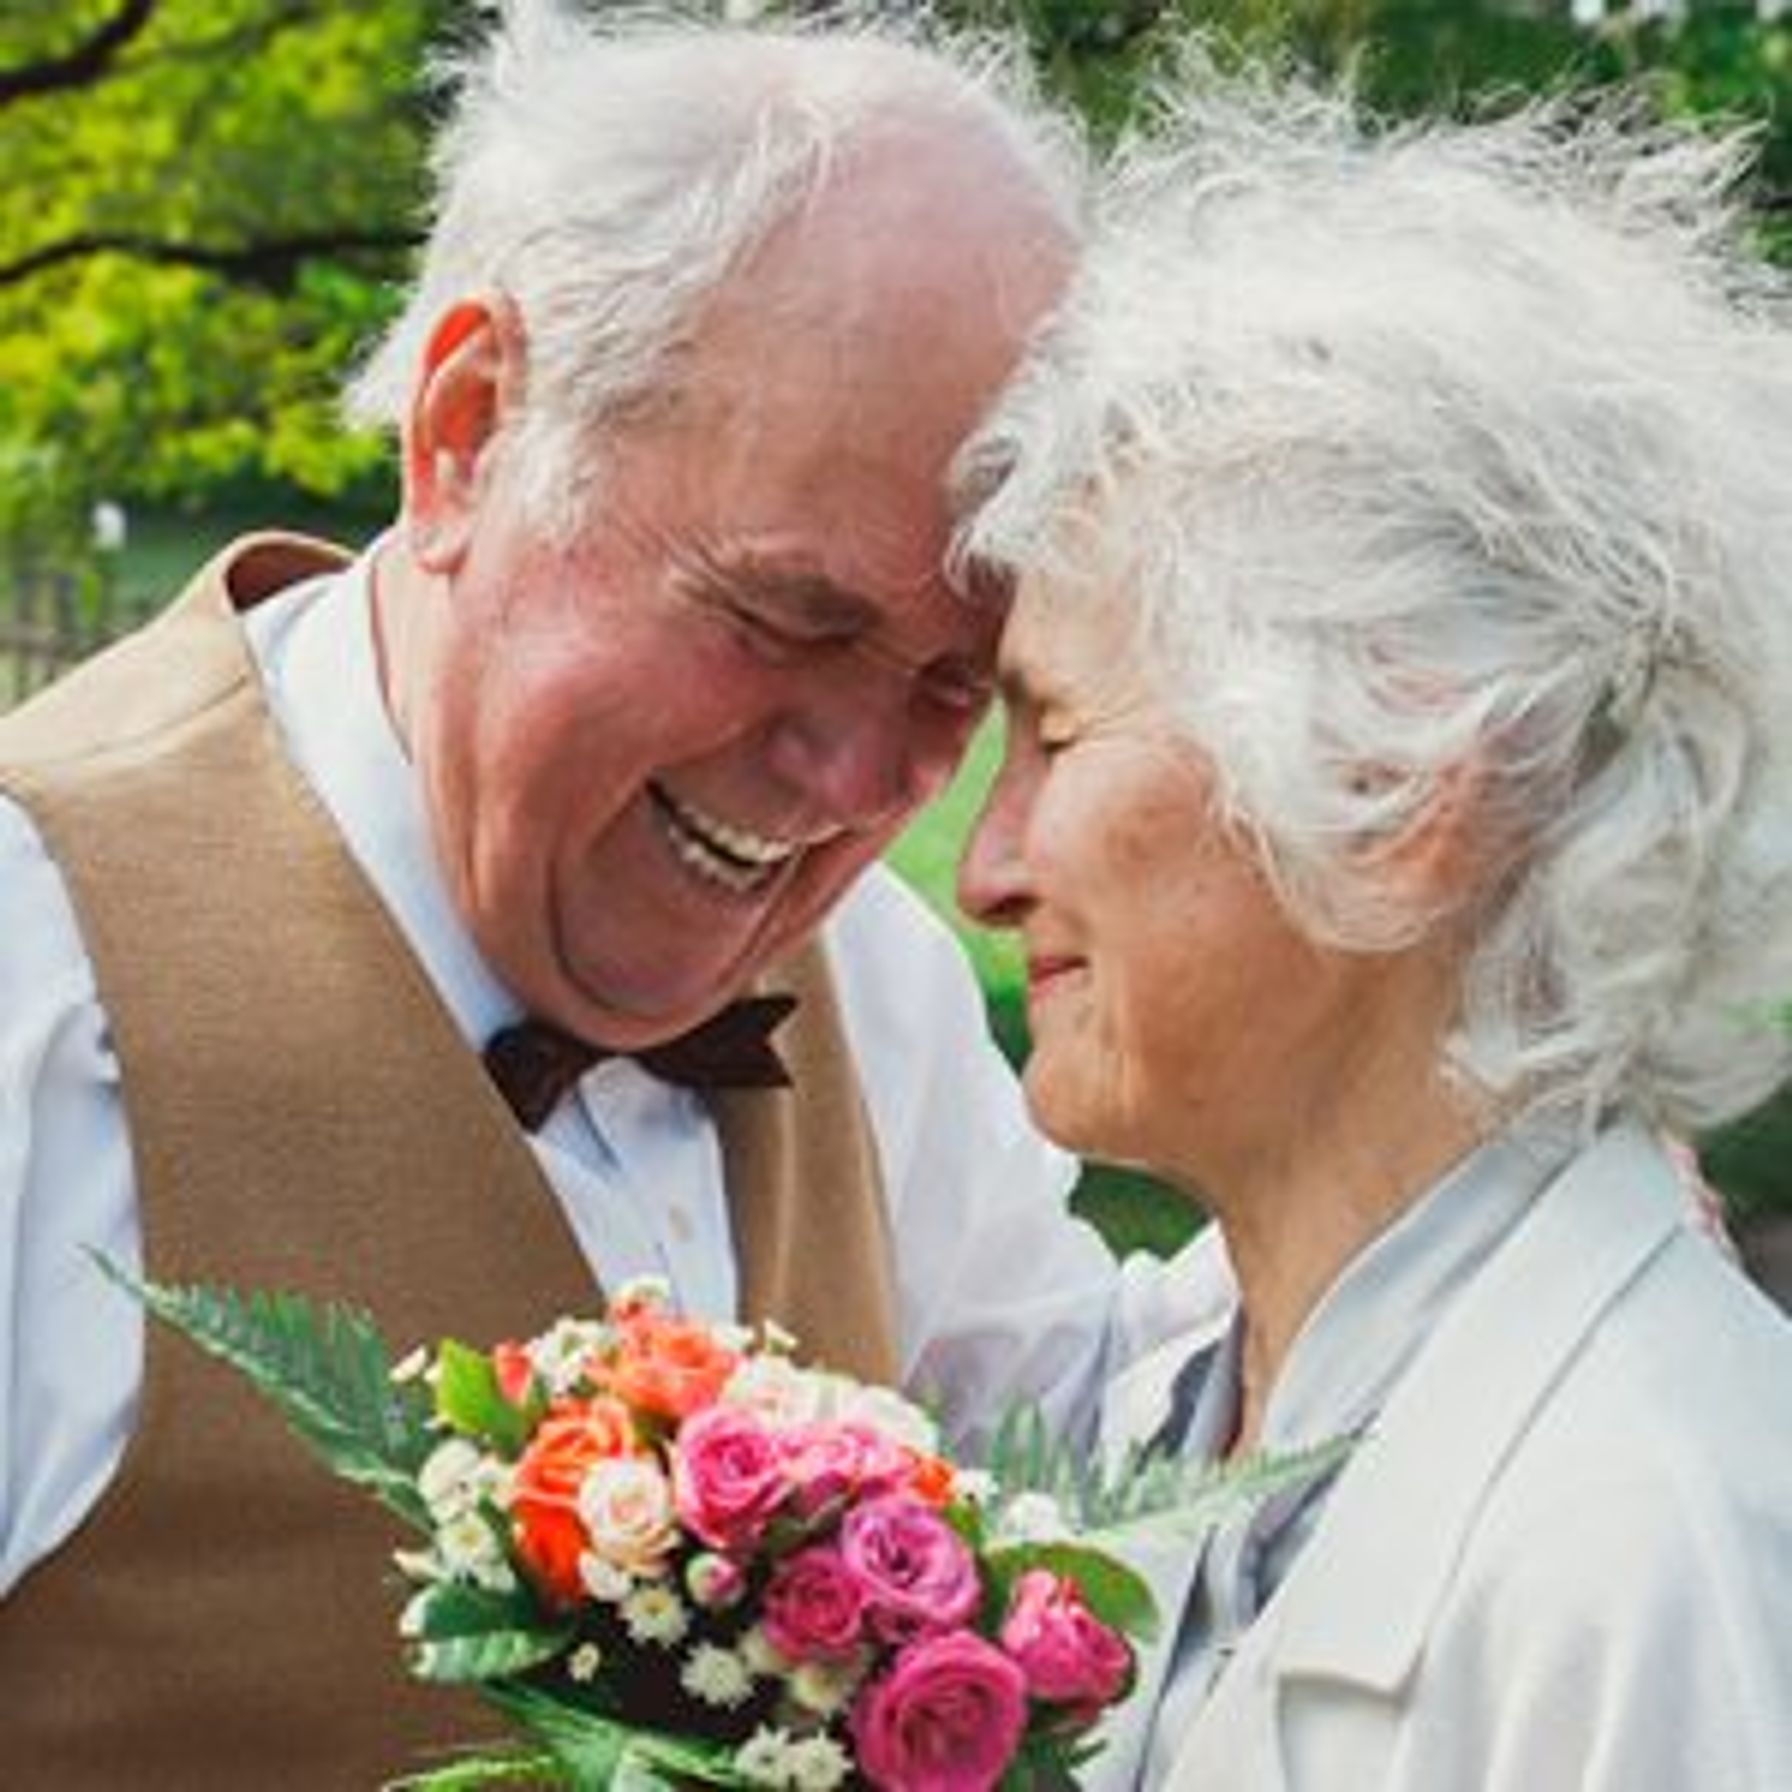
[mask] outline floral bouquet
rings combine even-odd
[[[1154,1615],[1148,1587],[1109,1550],[1119,1528],[1165,1516],[1191,1526],[1324,1467],[1323,1452],[1190,1480],[1167,1464],[1139,1465],[1105,1486],[1075,1453],[1049,1444],[1035,1415],[1010,1420],[984,1473],[945,1460],[932,1419],[897,1394],[797,1363],[789,1334],[677,1318],[659,1285],[631,1284],[598,1320],[561,1319],[537,1338],[479,1350],[451,1340],[394,1364],[365,1314],[296,1297],[142,1284],[104,1265],[160,1318],[246,1375],[339,1475],[369,1488],[419,1535],[394,1558],[413,1590],[397,1624],[418,1678],[473,1687],[515,1725],[519,1740],[396,1783],[412,1792],[441,1792],[518,1781],[583,1789],[622,1784],[946,1792],[1072,1785],[1100,1714],[1125,1696]]]

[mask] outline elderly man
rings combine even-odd
[[[998,611],[947,584],[952,457],[1067,276],[1073,203],[1050,137],[938,57],[874,41],[646,31],[612,37],[522,5],[474,68],[442,151],[439,215],[416,296],[359,391],[401,434],[405,501],[395,527],[359,560],[290,537],[257,538],[224,554],[164,618],[0,726],[0,1120],[0,1757],[45,1789],[369,1786],[478,1717],[403,1683],[382,1567],[389,1534],[307,1466],[225,1378],[153,1335],[82,1255],[95,1245],[158,1276],[299,1287],[367,1302],[394,1339],[514,1334],[638,1272],[663,1273],[691,1311],[776,1315],[835,1362],[938,1392],[959,1428],[978,1428],[1016,1387],[1072,1399],[1096,1373],[1111,1272],[1094,1238],[1063,1214],[1066,1165],[1027,1131],[954,948],[873,861],[950,769],[982,707]]]

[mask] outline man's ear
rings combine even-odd
[[[492,463],[492,451],[507,412],[521,384],[523,343],[520,322],[511,303],[499,296],[462,299],[439,316],[427,340],[404,431],[403,464],[405,515],[410,547],[419,563],[434,572],[452,572],[464,558]]]

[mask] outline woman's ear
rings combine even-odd
[[[432,572],[453,572],[465,556],[491,468],[494,444],[522,386],[523,344],[520,321],[511,302],[497,295],[460,300],[438,317],[426,343],[403,436],[405,522],[410,548],[418,562]]]
[[[1485,769],[1479,757],[1474,755],[1442,771],[1416,814],[1391,836],[1383,837],[1364,850],[1363,866],[1377,881],[1392,906],[1404,913],[1437,917],[1459,915],[1474,907],[1502,876],[1512,860],[1515,843],[1489,801]]]

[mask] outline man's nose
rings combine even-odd
[[[769,752],[772,771],[812,804],[821,818],[840,826],[866,832],[894,819],[921,802],[951,767],[929,750],[924,729],[905,703],[876,698],[855,702],[843,698],[807,706],[778,720],[771,737]]]

